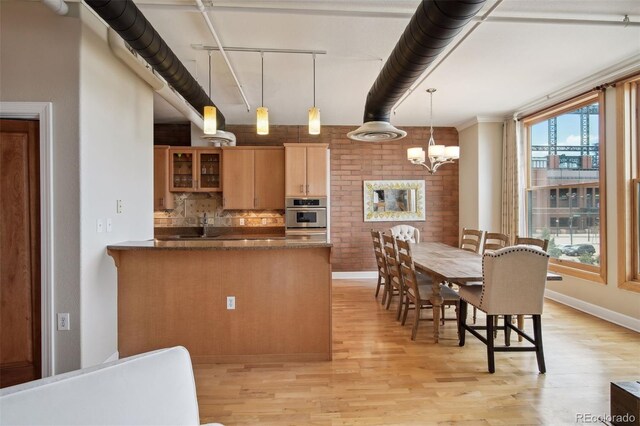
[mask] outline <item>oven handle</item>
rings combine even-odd
[[[289,211],[307,211],[311,212],[322,211],[326,211],[326,208],[322,207],[315,207],[311,208],[307,207],[306,208],[302,207],[298,207],[294,208],[290,207],[287,207],[286,210]]]

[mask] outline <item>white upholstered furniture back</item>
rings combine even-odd
[[[0,425],[153,425],[199,425],[199,415],[194,378],[188,351],[181,346],[147,353],[92,367],[23,384],[0,390]]]
[[[483,257],[483,285],[479,308],[490,315],[497,314],[542,314],[543,308],[543,301],[549,257],[547,253],[537,248],[519,245],[485,253]]]
[[[401,240],[406,241],[413,243],[420,242],[420,233],[418,229],[412,226],[408,225],[400,224],[402,225],[396,225],[389,229],[393,237]]]

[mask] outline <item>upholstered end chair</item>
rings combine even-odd
[[[389,229],[393,237],[400,240],[409,242],[414,243],[420,242],[420,233],[419,229],[409,225],[397,225]]]
[[[528,350],[536,352],[540,373],[546,372],[544,361],[541,331],[541,315],[543,311],[544,295],[549,257],[546,252],[534,247],[526,246],[512,246],[495,251],[489,251],[483,255],[483,284],[474,286],[461,286],[459,292],[461,299],[459,317],[460,346],[464,346],[465,331],[468,331],[487,345],[489,373],[495,372],[494,351],[521,351]],[[534,337],[532,338],[511,324],[511,315],[532,315],[534,326]],[[486,326],[471,326],[466,324],[467,303],[486,313],[487,317]],[[505,347],[494,346],[494,317],[504,315],[504,326],[499,328],[505,330]],[[512,330],[534,345],[533,347],[509,347],[509,334]],[[477,329],[487,329],[486,338],[478,333]]]

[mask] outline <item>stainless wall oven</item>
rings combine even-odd
[[[326,198],[286,198],[286,204],[285,217],[287,237],[290,238],[315,239],[321,239],[326,240],[327,224],[327,202]]]

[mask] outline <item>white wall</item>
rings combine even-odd
[[[54,373],[60,373],[80,368],[80,291],[79,270],[80,234],[79,185],[79,132],[78,128],[79,100],[79,59],[80,23],[78,17],[78,4],[69,3],[70,11],[65,18],[54,14],[40,2],[18,2],[6,1],[0,3],[0,100],[13,101],[53,102],[53,215],[54,235],[53,284],[54,312],[70,312],[71,331],[54,331]]]
[[[480,229],[491,232],[500,232],[501,204],[502,137],[502,123],[488,122],[476,122],[473,124],[459,130],[460,158],[459,163],[459,182],[460,186],[459,205],[459,229],[466,228]]]
[[[465,228],[479,229],[478,200],[479,193],[478,170],[478,129],[477,125],[473,125],[459,131],[460,158],[459,161],[459,225],[460,229]]]
[[[107,244],[129,240],[143,240],[153,238],[153,90],[112,54],[108,46],[106,27],[84,4],[81,8],[82,35],[80,46],[80,163],[81,261],[80,266],[81,288],[81,363],[83,367],[103,362],[117,351],[117,284],[116,269],[112,258],[107,255],[106,248]],[[110,218],[113,225],[113,232],[97,233],[96,224],[99,219],[105,221]],[[117,200],[122,200],[124,208],[120,215],[116,211]]]

